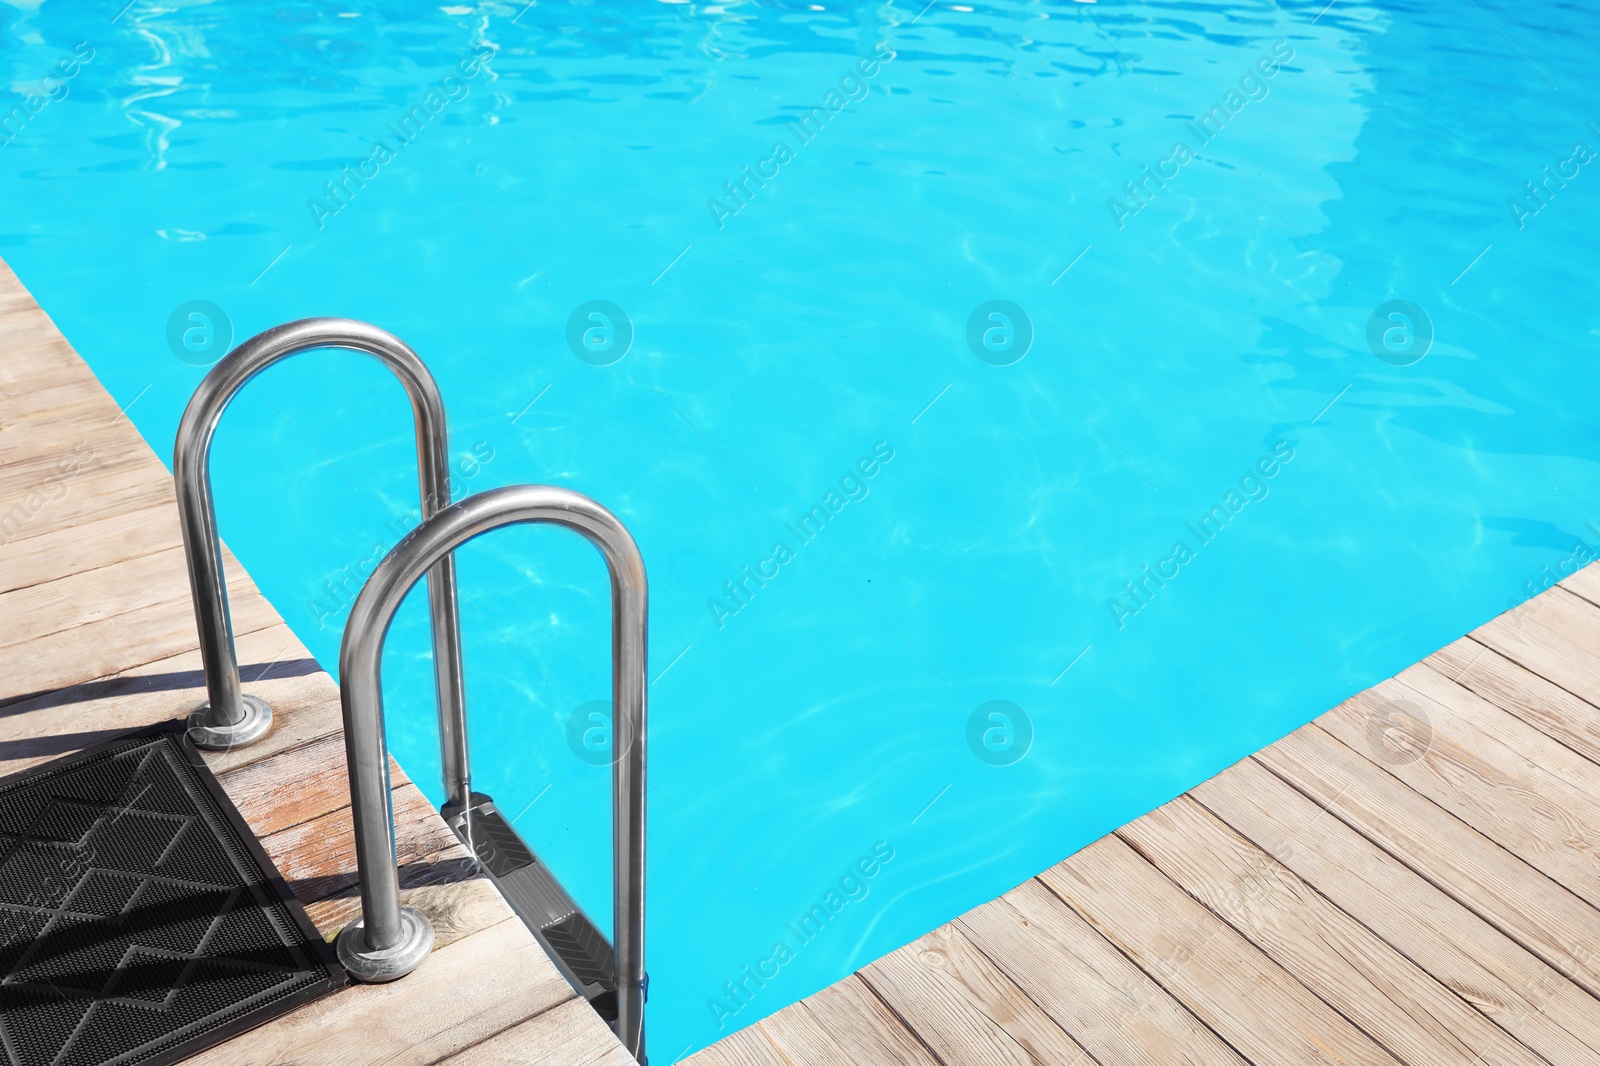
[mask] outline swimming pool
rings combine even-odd
[[[1600,548],[1597,431],[1586,386],[1600,337],[1585,239],[1600,223],[1600,89],[1586,69],[1600,14],[1509,5],[1119,4],[417,5],[404,20],[373,5],[65,4],[0,4],[0,58],[17,105],[0,147],[0,250],[164,458],[186,399],[221,346],[291,317],[344,314],[392,329],[430,361],[448,404],[460,488],[547,481],[595,496],[630,525],[652,576],[650,1043],[662,1062],[745,1025],[1005,889],[1523,599]],[[604,705],[609,635],[604,567],[588,546],[550,530],[513,529],[473,543],[460,562],[476,776],[596,917],[609,915]],[[274,368],[227,415],[214,462],[222,534],[307,645],[330,669],[358,582],[408,525],[415,495],[410,418],[400,391],[375,364],[332,354]],[[439,799],[425,610],[420,594],[403,611],[385,661],[391,740],[402,765]]]

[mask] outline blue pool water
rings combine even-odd
[[[460,485],[555,482],[603,500],[634,530],[651,573],[650,1040],[663,1063],[745,1025],[1007,888],[1525,598],[1600,542],[1594,234],[1600,225],[1600,87],[1591,72],[1600,14],[1577,5],[1121,2],[597,4],[330,5],[0,0],[0,68],[20,114],[0,140],[0,251],[164,457],[183,406],[223,338],[315,313],[357,316],[395,331],[425,355],[447,396]],[[607,589],[598,556],[568,535],[524,528],[474,542],[460,559],[476,776],[596,916],[610,914],[603,731],[608,659]],[[218,439],[215,470],[223,535],[320,662],[332,669],[353,589],[407,524],[415,494],[409,417],[401,393],[374,364],[329,352],[272,370],[234,406]],[[393,746],[408,771],[439,799],[425,620],[418,594],[396,624],[385,663]]]

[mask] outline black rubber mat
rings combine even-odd
[[[0,782],[0,1053],[14,1066],[165,1066],[344,986],[345,974],[176,722],[129,736]]]

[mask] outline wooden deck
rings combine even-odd
[[[4,263],[0,263],[0,662],[0,776],[19,771],[132,728],[183,716],[205,697],[170,474]],[[414,785],[392,766],[404,900],[434,919],[436,952],[414,975],[388,986],[353,986],[190,1060],[211,1064],[451,1064],[549,1063],[553,1066],[625,1066],[633,1061],[591,1009],[576,995]],[[239,654],[247,688],[273,702],[277,721],[272,735],[247,749],[207,756],[212,768],[320,929],[330,937],[358,912],[337,688],[229,556],[229,582]]]
[[[1600,605],[1600,564],[1596,564],[1004,895],[688,1060],[695,1066],[841,1066],[845,1064],[1254,1066],[1573,1066],[1600,1062]]]

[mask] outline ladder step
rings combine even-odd
[[[615,987],[615,961],[612,947],[597,927],[580,911],[575,911],[545,926],[542,931],[547,942],[570,966],[579,980],[587,984],[602,985],[609,989]]]
[[[467,809],[447,804],[441,814],[462,844],[478,858],[491,880],[550,955],[569,982],[608,1022],[616,1017],[616,971],[614,947],[504,817],[488,796],[475,792]]]

